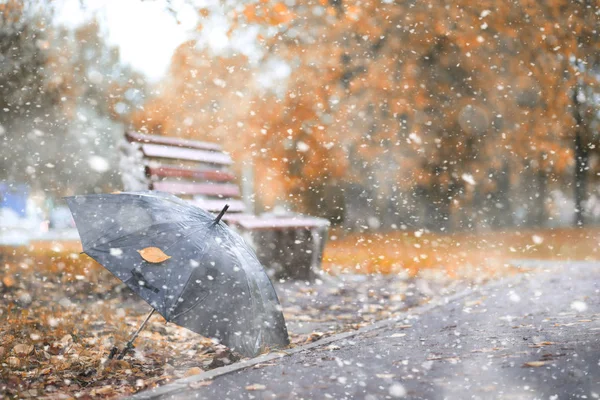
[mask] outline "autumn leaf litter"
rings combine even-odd
[[[22,398],[90,398],[123,396],[240,361],[241,357],[216,342],[164,321],[160,316],[154,316],[136,341],[135,352],[121,360],[108,360],[107,356],[113,346],[123,346],[150,308],[117,279],[87,256],[75,253],[32,250],[2,252],[0,319],[4,321],[0,326],[0,394]],[[378,320],[395,316],[409,308],[425,303],[433,296],[450,294],[464,288],[468,281],[449,277],[441,271],[425,270],[416,276],[406,274],[382,275],[322,275],[315,283],[274,281],[283,308],[293,346],[316,341],[339,332],[357,329]],[[247,389],[262,391],[260,382]],[[334,351],[338,346],[333,345],[325,351]]]

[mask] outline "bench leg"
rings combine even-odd
[[[311,229],[312,246],[311,269],[313,274],[317,274],[321,271],[322,259],[325,245],[327,240],[328,232],[328,227],[323,227],[321,228],[315,228]]]
[[[324,247],[327,240],[328,230],[325,226],[324,228],[298,229],[252,231],[243,233],[244,237],[255,250],[260,261],[267,270],[269,276],[276,279],[314,280],[320,274]]]

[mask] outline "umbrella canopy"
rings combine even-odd
[[[187,328],[206,337],[216,338],[222,343],[246,356],[255,356],[266,348],[288,345],[289,341],[284,319],[275,290],[254,252],[239,235],[212,215],[170,194],[153,191],[111,194],[80,195],[66,198],[80,235],[84,252],[105,267],[147,302],[168,321]]]

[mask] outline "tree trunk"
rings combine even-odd
[[[586,195],[587,183],[586,179],[587,175],[588,162],[589,156],[587,148],[584,146],[580,131],[580,125],[578,123],[574,146],[575,146],[575,170],[574,174],[575,186],[575,218],[574,222],[576,227],[583,227],[585,222],[584,220],[583,205]]]
[[[589,154],[582,137],[583,121],[580,108],[580,102],[578,95],[580,87],[576,86],[572,92],[573,110],[573,115],[576,121],[574,147],[575,167],[574,176],[575,186],[574,190],[575,204],[575,214],[574,223],[576,227],[583,227],[585,222],[584,217],[583,202],[585,201],[587,185],[587,173]]]
[[[537,172],[537,191],[535,194],[536,197],[535,224],[538,227],[544,226],[547,220],[546,209],[545,205],[547,196],[547,174],[540,164],[540,168]]]
[[[500,174],[497,179],[498,189],[498,198],[502,208],[500,209],[499,228],[505,228],[514,225],[514,219],[512,214],[511,199],[510,169],[509,163],[505,160]]]

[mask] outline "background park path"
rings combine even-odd
[[[341,336],[338,340],[326,340],[321,347],[316,342],[304,351],[293,351],[291,355],[265,361],[245,368],[233,366],[221,375],[218,370],[209,371],[210,375],[198,375],[165,387],[156,392],[139,393],[136,397],[168,399],[208,398],[231,399],[361,398],[370,399],[399,398],[430,399],[543,399],[596,398],[600,397],[600,263],[584,262],[542,262],[528,261],[531,272],[452,297],[445,305],[421,307],[353,336]]]

